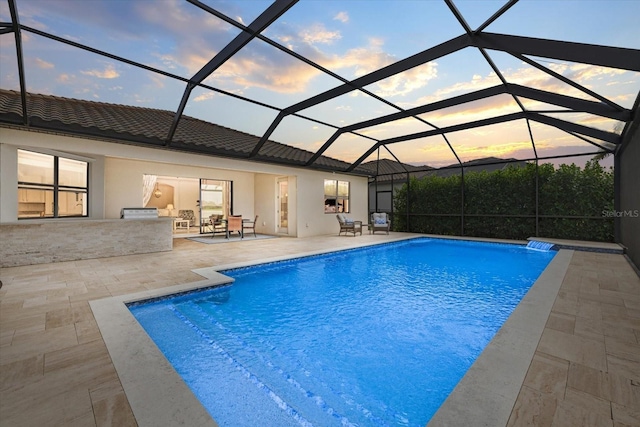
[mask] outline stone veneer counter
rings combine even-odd
[[[66,261],[168,251],[173,249],[172,228],[172,220],[167,218],[156,219],[113,219],[101,220],[81,219],[29,220],[0,224],[0,267],[8,267]]]

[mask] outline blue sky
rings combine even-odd
[[[183,0],[16,0],[22,24],[186,78],[192,76],[241,31]],[[301,0],[262,34],[321,65],[342,78],[351,80],[465,33],[443,0],[355,0],[339,1]],[[175,111],[186,85],[182,82],[68,46],[23,31],[27,89],[32,92]],[[640,0],[521,0],[484,31],[491,32],[640,49]],[[282,109],[343,83],[327,75],[256,38],[204,81],[207,85]],[[499,79],[477,49],[468,48],[373,84],[366,89],[402,108],[409,108],[499,84]],[[300,113],[331,126],[288,116],[271,136],[275,140],[315,152],[338,127],[398,111],[391,107],[356,90]],[[192,92],[185,114],[256,135],[262,135],[278,112],[199,87]],[[534,157],[526,122],[520,121],[449,134],[449,141],[463,161],[489,156],[526,158]],[[530,58],[629,109],[640,90],[640,73],[537,58]],[[342,160],[354,161],[377,140],[432,129],[428,124],[412,118],[360,131],[363,136],[343,135],[325,154]],[[505,53],[488,50],[489,55],[508,81],[588,99],[592,98]],[[519,111],[519,107],[510,96],[500,96],[420,117],[438,127]],[[390,145],[401,162],[439,166],[454,163],[455,158],[441,136]],[[539,156],[595,151],[595,147],[575,137],[544,125],[532,124]],[[221,1],[205,0],[205,4],[248,26],[271,2],[259,0]],[[19,89],[13,34],[0,35],[0,88]],[[503,1],[453,1],[473,30],[504,5]],[[556,116],[611,131],[617,122],[583,114]],[[11,21],[6,1],[0,2],[0,20]],[[525,108],[542,109],[549,107],[524,99]]]

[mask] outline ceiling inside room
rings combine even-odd
[[[419,167],[440,167],[491,158],[518,160],[543,160],[615,151],[621,144],[626,127],[636,113],[640,88],[640,2],[596,0],[587,2],[519,0],[513,1],[350,1],[290,0],[264,1],[164,0],[148,1],[0,0],[1,89],[20,95],[19,111],[0,108],[0,123],[46,128],[43,109],[30,108],[27,94],[51,95],[60,98],[162,111],[164,122],[153,139],[131,136],[142,145],[352,173],[367,173],[363,166],[382,159]],[[216,143],[187,138],[199,129],[192,119],[242,132],[242,150],[231,150],[240,142],[219,137]],[[72,126],[59,122],[64,131],[81,133],[82,123]],[[279,144],[299,150],[289,153]]]

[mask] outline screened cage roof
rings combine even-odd
[[[265,1],[164,0],[146,1],[0,0],[0,33],[2,66],[0,70],[0,124],[78,134],[152,147],[367,175],[413,171],[426,171],[444,166],[475,164],[483,159],[520,161],[616,151],[638,107],[640,88],[640,3],[620,0],[539,2],[534,0],[490,1],[342,1],[289,0]]]

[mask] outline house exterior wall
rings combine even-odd
[[[186,178],[201,178],[233,181],[233,212],[250,218],[254,211],[253,197],[254,193],[254,173],[191,166],[185,165],[108,157],[105,163],[105,198],[107,202],[105,213],[106,218],[119,218],[121,209],[128,207],[142,207],[143,195],[143,175],[148,174],[163,176],[172,176]],[[176,209],[191,209],[198,215],[197,201],[199,197],[196,186],[189,189],[193,195],[178,188],[181,200],[176,205]],[[122,191],[128,187],[129,191]]]
[[[299,200],[303,201],[303,203],[308,203],[309,194],[304,194],[298,197],[298,176],[293,175],[287,177],[288,183],[289,198],[288,203],[288,228],[287,235],[294,237],[305,237],[307,234],[301,229],[299,227],[298,217],[299,213]],[[324,234],[326,233],[320,232],[321,228],[314,228],[317,232],[317,234]],[[316,176],[315,180],[322,180],[321,176]],[[318,212],[318,216],[322,214]]]
[[[0,223],[14,220],[17,215],[18,208],[17,169],[17,150],[12,146],[2,143],[3,139],[0,137]]]
[[[349,217],[367,224],[368,194],[367,178],[361,178],[355,179],[351,176],[335,173],[321,173],[321,180],[310,174],[298,174],[298,211],[296,216],[299,237],[303,237],[321,234],[338,234],[339,226],[335,213],[324,213],[324,179],[340,180],[349,181],[350,185],[350,212],[345,214]]]
[[[259,215],[258,222],[256,225],[256,232],[264,234],[275,234],[276,230],[276,202],[275,198],[276,188],[276,176],[267,174],[256,173],[254,176],[254,187],[255,191],[254,204],[254,210],[255,214]]]
[[[289,235],[295,237],[336,234],[339,228],[335,215],[324,214],[324,179],[348,180],[351,184],[351,217],[367,222],[367,178],[357,176],[274,165],[269,164],[142,147],[90,139],[0,127],[0,224],[17,222],[17,149],[53,150],[90,158],[89,219],[119,219],[122,207],[142,207],[142,175],[149,174],[168,176],[232,180],[234,184],[234,212],[249,217],[261,215],[256,230],[261,233],[276,234],[276,183],[278,177],[287,177],[289,182]],[[48,221],[59,222],[66,219],[57,219]]]

